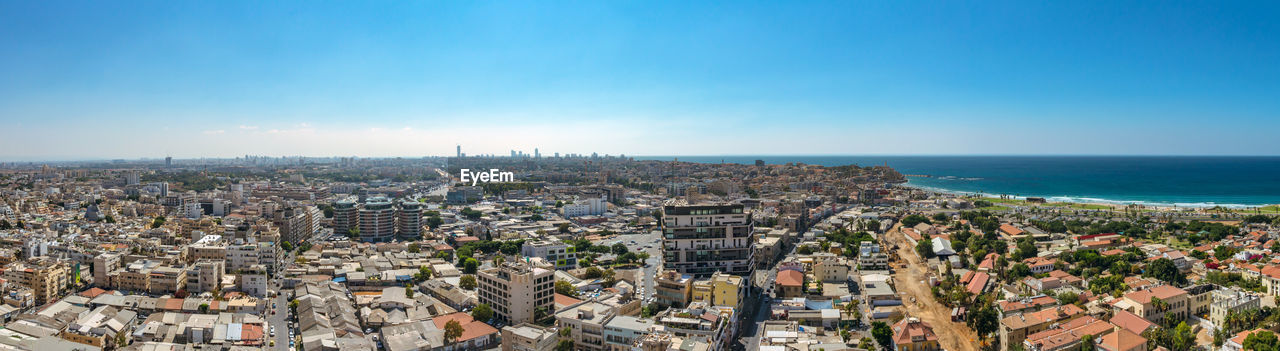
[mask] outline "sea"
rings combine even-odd
[[[860,166],[887,165],[908,176],[908,186],[944,192],[1022,197],[1042,197],[1052,202],[1075,202],[1153,205],[1158,206],[1247,208],[1280,203],[1280,157],[1274,156],[864,156],[762,156],[736,155],[732,156],[642,156],[635,159],[684,161],[688,162],[753,164],[758,159],[770,164],[800,163],[827,166],[856,164]]]

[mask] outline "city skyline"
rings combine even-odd
[[[0,4],[0,42],[9,54],[0,58],[0,114],[4,124],[0,160],[18,161],[257,155],[408,157],[452,154],[454,144],[471,145],[469,154],[504,154],[510,149],[638,155],[1039,155],[1275,155],[1280,143],[1268,133],[1280,127],[1280,44],[1274,3],[1038,3],[742,4],[516,3],[493,4],[417,3],[370,6],[284,2],[153,3],[124,9],[105,4],[52,2]]]

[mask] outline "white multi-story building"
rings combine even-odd
[[[740,275],[750,274],[754,267],[754,225],[750,213],[745,212],[743,204],[704,204],[690,205],[682,201],[672,201],[664,205],[664,215],[662,221],[664,267],[684,273],[705,276],[718,272]]]
[[[584,199],[580,199],[571,204],[567,204],[562,207],[562,215],[566,217],[574,217],[592,215],[601,215],[605,213],[607,209],[607,203],[604,198],[588,198]]]
[[[233,271],[244,270],[256,265],[262,265],[267,269],[273,271],[276,269],[279,258],[279,253],[275,246],[270,243],[250,243],[246,244],[229,245],[226,250],[227,260],[228,264],[226,268]]]
[[[521,255],[527,257],[540,257],[555,265],[555,269],[573,269],[577,268],[577,259],[574,245],[573,246],[557,240],[538,240],[536,241],[526,241],[523,245],[521,251]]]

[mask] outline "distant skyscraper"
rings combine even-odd
[[[534,158],[540,158],[540,153],[538,149],[539,148],[535,148],[534,153]]]
[[[172,157],[168,156],[165,159],[165,165],[167,166],[171,166],[172,164]]]
[[[458,144],[456,147],[456,157],[462,157],[461,148],[460,144],[459,146]]]

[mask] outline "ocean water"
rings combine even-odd
[[[647,156],[636,159],[671,160],[711,163],[721,162],[750,164],[759,159],[771,164],[794,162],[827,166],[854,164],[865,166],[886,164],[904,174],[930,176],[926,177],[909,177],[908,185],[942,191],[1026,197],[1044,197],[1052,201],[1089,202],[1206,207],[1216,206],[1247,207],[1280,203],[1280,157],[1262,156],[679,156]]]

